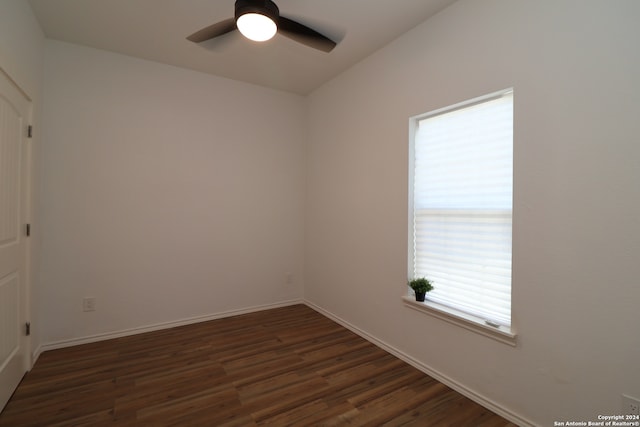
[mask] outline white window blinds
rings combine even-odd
[[[433,281],[435,289],[427,295],[430,300],[505,326],[511,326],[511,264],[513,164],[513,93],[508,92],[418,119],[413,143],[414,163],[413,190],[413,277],[424,276]]]

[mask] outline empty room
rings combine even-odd
[[[329,0],[0,0],[0,426],[206,425],[640,426],[640,0]],[[265,41],[245,29],[246,18],[257,17],[267,21]]]

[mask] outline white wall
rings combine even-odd
[[[42,76],[44,41],[44,35],[28,3],[22,0],[1,0],[0,5],[0,65],[20,86],[33,100],[40,93],[42,84]]]
[[[39,157],[42,87],[42,81],[44,50],[44,35],[28,3],[23,0],[0,0],[0,66],[20,87],[29,97],[32,102],[32,123],[35,129],[34,136],[31,140],[32,167],[30,172],[31,190],[31,219],[34,226],[34,232],[29,242],[30,260],[29,270],[31,302],[29,317],[32,324],[32,345],[35,349],[40,343],[40,321],[39,312],[34,308],[40,291],[38,271],[36,267],[39,259],[39,235],[37,231],[39,224],[38,212],[39,190]]]
[[[47,41],[45,59],[42,225],[43,242],[41,271],[44,286],[40,309],[43,320],[43,342],[51,343],[273,304],[299,299],[302,295],[305,146],[304,139],[304,98],[294,95],[102,51],[54,41]],[[82,297],[96,297],[97,311],[82,312]],[[292,283],[286,283],[286,272],[292,273]]]
[[[640,323],[640,142],[640,48],[640,1],[585,1],[461,0],[314,92],[309,98],[310,142],[308,153],[307,237],[305,299],[371,335],[468,390],[507,410],[520,421],[552,426],[554,421],[597,420],[597,415],[621,413],[620,394],[626,393],[640,397],[640,335],[636,329]],[[513,293],[513,320],[520,337],[516,349],[404,307],[399,297],[406,294],[408,117],[511,86],[515,88],[515,163]]]

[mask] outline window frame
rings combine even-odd
[[[511,346],[516,346],[517,340],[517,335],[515,331],[512,306],[511,325],[509,326],[491,324],[481,317],[429,300],[428,295],[424,302],[416,301],[408,286],[406,292],[402,299],[405,306],[439,319]],[[408,244],[407,277],[412,279],[414,256],[414,197],[413,193],[415,168],[415,139],[420,120],[466,108],[496,99],[514,92],[514,88],[507,88],[425,113],[420,114],[409,118],[409,132],[408,195]],[[512,272],[513,270],[513,243],[512,245]],[[515,96],[514,98],[514,110],[515,108]],[[513,280],[511,285],[513,289]]]

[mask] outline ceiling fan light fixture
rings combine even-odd
[[[235,5],[235,13],[236,25],[239,31],[247,38],[251,40],[260,42],[269,40],[277,33],[277,24],[279,17],[279,8],[270,0],[236,0]]]
[[[203,28],[187,37],[190,42],[199,43],[221,36],[236,30],[240,31],[246,38],[260,42],[268,40],[278,33],[296,42],[324,52],[330,52],[336,46],[336,42],[324,35],[296,21],[285,16],[280,16],[278,6],[271,0],[235,0],[235,17],[228,18]]]
[[[261,42],[271,39],[277,33],[277,27],[274,21],[267,16],[257,13],[246,13],[239,17],[236,22],[238,30],[247,38],[254,41]]]

